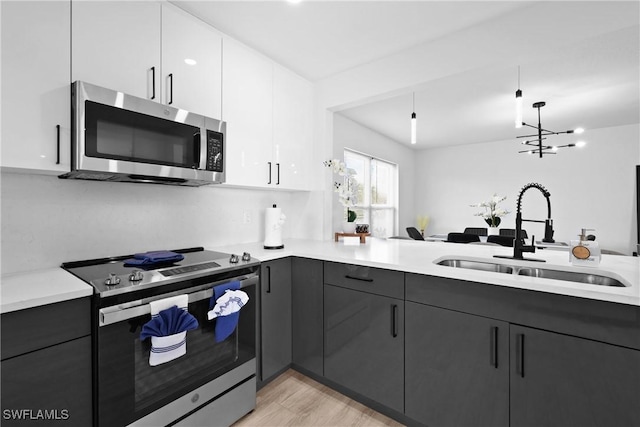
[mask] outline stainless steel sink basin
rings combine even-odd
[[[518,275],[545,278],[597,285],[603,286],[624,287],[626,286],[616,279],[606,276],[588,273],[564,271],[540,268],[533,268],[523,267],[518,270]]]
[[[482,271],[495,272],[525,276],[543,278],[602,286],[621,287],[628,286],[614,278],[600,274],[588,273],[576,271],[568,271],[545,268],[503,264],[494,262],[453,258],[438,261],[436,265]]]
[[[497,272],[509,274],[513,274],[514,270],[511,266],[495,263],[474,261],[457,259],[447,259],[439,262],[437,264],[450,267],[470,269],[484,271]]]

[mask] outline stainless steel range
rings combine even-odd
[[[100,426],[229,425],[256,407],[256,358],[258,290],[260,262],[246,253],[240,256],[205,250],[201,247],[171,251],[176,257],[148,265],[143,258],[132,255],[101,259],[63,263],[63,268],[93,286],[95,290],[93,300],[94,424]],[[210,319],[218,293],[228,289],[246,296],[236,309],[235,317],[222,315]],[[189,323],[189,329],[182,332],[169,331],[149,339],[141,332]],[[153,309],[176,301],[185,301],[183,308],[178,302],[169,309],[156,313]],[[174,344],[159,344],[161,340],[179,338]]]

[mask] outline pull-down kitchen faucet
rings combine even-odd
[[[551,218],[550,193],[540,184],[536,183],[529,183],[523,187],[518,196],[517,202],[516,225],[516,230],[514,242],[514,253],[512,257],[495,255],[493,256],[500,258],[510,258],[522,260],[537,261],[545,262],[544,260],[524,258],[523,253],[528,252],[535,253],[535,236],[532,236],[531,245],[525,245],[522,236],[522,221],[544,223],[545,225],[545,235],[542,242],[550,243],[554,243],[553,236],[554,232],[553,227],[553,221]],[[537,188],[546,198],[548,210],[547,219],[543,221],[539,220],[522,219],[521,208],[523,194],[530,188]]]

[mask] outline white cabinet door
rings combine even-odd
[[[80,80],[143,98],[160,100],[161,30],[161,4],[151,1],[74,1],[72,11],[72,81]]]
[[[70,170],[70,48],[70,1],[47,1],[37,2],[1,1],[0,5],[2,18],[2,44],[1,48],[2,70],[2,148],[1,163],[3,168],[17,168],[50,172],[64,172]],[[60,164],[57,164],[57,139],[59,125]]]
[[[311,169],[313,111],[313,89],[310,83],[287,69],[276,65],[274,69],[273,146],[273,157],[277,170],[276,181],[279,187],[285,189],[304,190],[308,189],[309,172]]]
[[[162,75],[163,95],[162,102],[189,111],[215,118],[221,118],[221,71],[222,37],[216,30],[183,11],[169,4],[162,4]]]
[[[275,182],[275,166],[272,156],[272,134],[273,66],[271,61],[226,36],[223,40],[223,98],[222,117],[227,123],[226,183],[234,185],[256,187],[273,187]]]

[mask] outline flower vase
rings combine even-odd
[[[356,232],[356,223],[354,222],[350,222],[344,221],[342,225],[342,229],[344,233],[348,233],[352,234]]]
[[[488,230],[488,235],[492,236],[496,236],[499,235],[499,231],[498,227],[489,227]]]

